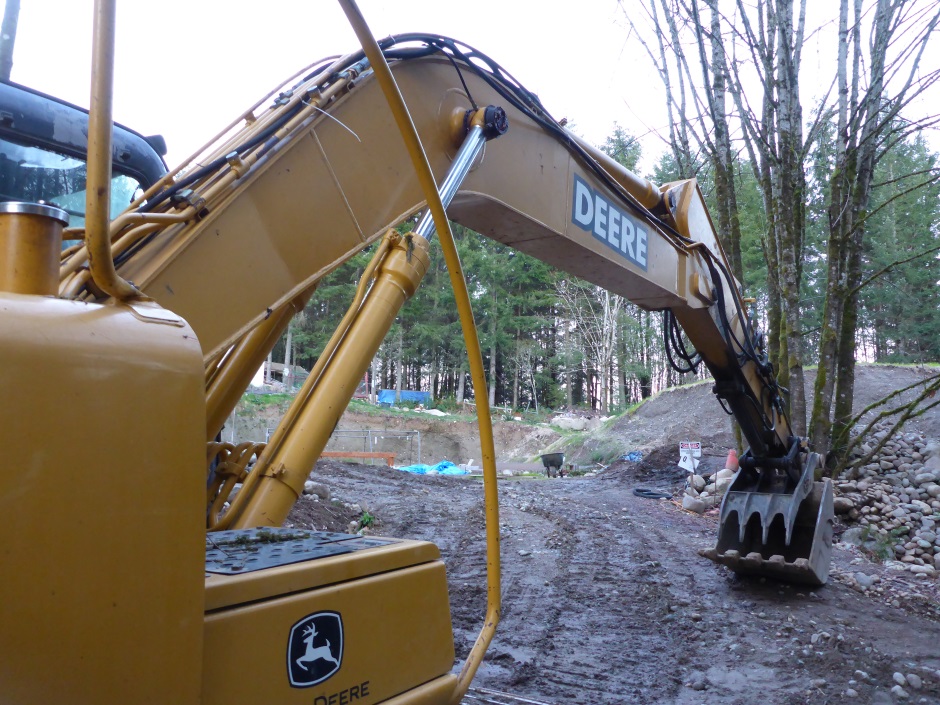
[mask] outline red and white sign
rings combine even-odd
[[[689,472],[694,472],[699,462],[697,459],[701,457],[701,442],[684,441],[679,443],[680,457],[678,465]]]

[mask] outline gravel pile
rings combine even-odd
[[[682,508],[701,514],[720,505],[721,501],[731,484],[738,468],[725,468],[709,476],[694,474],[689,477],[682,498]]]
[[[856,524],[842,535],[842,541],[858,545],[880,559],[897,565],[891,566],[927,576],[936,576],[940,568],[940,542],[937,537],[940,520],[940,443],[928,440],[923,434],[912,432],[888,440],[878,454],[865,466],[847,468],[836,481],[835,511],[847,522]],[[873,440],[857,449],[856,458],[865,457],[886,435],[889,429],[885,426],[875,428]]]

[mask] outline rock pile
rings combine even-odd
[[[854,525],[842,535],[841,541],[858,545],[878,560],[886,561],[891,567],[930,577],[940,576],[940,443],[928,440],[922,433],[908,432],[887,440],[878,453],[865,465],[856,464],[845,470],[835,482],[834,510],[844,522]],[[682,501],[683,508],[700,514],[719,505],[736,472],[736,467],[722,470],[709,477],[692,475],[687,483]],[[890,426],[886,423],[874,427],[871,440],[853,451],[857,461],[869,454],[889,434]]]
[[[940,568],[940,542],[938,538],[940,519],[940,443],[928,441],[921,433],[911,432],[888,440],[876,456],[866,465],[850,467],[842,473],[836,483],[835,512],[858,525],[842,534],[843,541],[860,545],[880,559],[895,562],[913,573],[934,576]],[[857,449],[856,458],[864,457],[887,435],[888,427],[875,427],[873,440]]]
[[[733,450],[728,457],[725,468],[710,476],[691,475],[687,482],[682,501],[683,508],[700,514],[720,505],[722,499],[732,482],[738,467],[738,462]]]

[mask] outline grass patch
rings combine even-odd
[[[898,527],[884,534],[873,530],[871,525],[864,526],[861,533],[862,543],[862,548],[877,562],[881,563],[896,558],[894,549],[902,536],[910,532],[910,528],[905,526]]]

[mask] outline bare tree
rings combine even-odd
[[[519,406],[519,393],[520,385],[529,385],[533,403],[536,414],[539,410],[539,404],[535,376],[536,359],[532,352],[536,344],[534,340],[527,340],[517,337],[515,348],[511,359],[514,369],[513,385],[512,408],[516,410]]]
[[[647,0],[646,13],[660,51],[654,53],[647,42],[643,42],[666,87],[671,123],[676,112],[682,123],[669,129],[674,154],[690,149],[689,136],[709,158],[715,169],[719,206],[719,228],[740,279],[740,229],[736,222],[737,202],[734,186],[730,123],[725,101],[730,91],[736,110],[735,118],[763,196],[769,223],[763,246],[771,275],[768,317],[771,357],[780,371],[781,383],[791,389],[790,401],[793,430],[802,435],[805,431],[806,408],[804,391],[800,291],[805,224],[805,189],[804,162],[817,133],[818,124],[804,136],[799,87],[801,56],[805,33],[805,0],[795,7],[794,0],[759,0],[747,5],[741,0],[736,0],[731,15],[721,13],[718,0],[702,0],[710,11],[709,23],[703,22],[699,0]],[[703,80],[695,82],[684,48],[683,32],[697,52]],[[762,89],[760,116],[753,111],[744,86],[756,82]],[[632,29],[641,37],[646,33],[627,17]],[[735,59],[738,50],[744,53],[744,60]],[[681,17],[687,20],[680,30]]]
[[[936,122],[936,115],[914,123],[898,119],[903,108],[940,78],[940,70],[921,71],[921,59],[929,41],[934,40],[940,20],[940,8],[935,3],[916,0],[877,0],[872,14],[866,42],[862,40],[866,16],[862,0],[840,0],[837,77],[838,89],[834,168],[830,182],[828,259],[826,294],[821,341],[819,370],[815,386],[811,426],[817,451],[837,455],[845,449],[852,416],[854,390],[859,281],[863,278],[861,253],[876,164],[896,142],[927,123]]]
[[[4,14],[0,31],[0,80],[6,81],[10,80],[13,62],[13,55],[18,23],[18,19],[20,8],[20,0],[6,0]]]
[[[610,385],[610,372],[616,352],[619,313],[623,303],[622,298],[598,287],[562,279],[555,288],[563,308],[576,327],[583,342],[594,361],[600,387],[599,394],[601,411],[606,414],[609,409]]]

